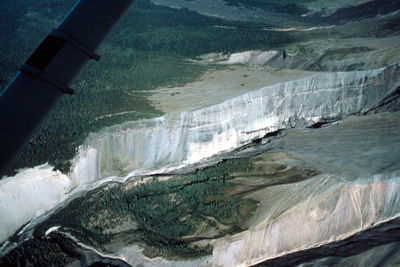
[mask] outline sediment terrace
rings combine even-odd
[[[342,119],[352,114],[361,114],[378,106],[380,101],[395,91],[400,85],[399,78],[400,65],[391,66],[373,70],[314,74],[301,79],[269,86],[250,92],[215,105],[190,112],[172,113],[155,119],[129,122],[113,127],[107,128],[96,134],[91,134],[80,149],[70,176],[75,182],[85,177],[87,182],[114,175],[124,176],[135,170],[154,170],[163,167],[193,164],[218,153],[231,150],[277,130],[311,125],[324,120]]]

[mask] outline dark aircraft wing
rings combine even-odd
[[[90,59],[99,60],[100,58],[95,52],[98,47],[126,9],[130,6],[133,0],[80,0],[56,29],[51,32],[22,66],[14,79],[0,95],[0,177],[9,167],[14,157],[27,141],[58,99],[64,94],[73,94],[73,90],[69,87],[82,68]]]

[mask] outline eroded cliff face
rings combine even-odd
[[[264,221],[248,231],[216,243],[213,253],[214,264],[218,266],[245,266],[252,265],[287,254],[312,248],[340,240],[367,229],[377,224],[385,222],[398,217],[400,213],[399,206],[400,172],[365,178],[361,178],[353,182],[344,182],[341,178],[330,175],[320,175],[306,181],[286,186],[278,186],[265,192],[270,204],[271,211],[266,213],[266,217]]]
[[[11,177],[0,181],[0,196],[1,224],[0,241],[3,241],[21,226],[41,212],[49,210],[61,202],[68,192],[84,190],[110,179],[121,181],[135,174],[157,172],[195,163],[219,153],[232,150],[274,131],[301,126],[309,126],[322,120],[344,118],[351,114],[363,113],[377,106],[380,101],[398,88],[400,67],[395,65],[373,70],[316,74],[302,79],[278,84],[247,93],[219,104],[191,112],[184,112],[177,114],[169,114],[155,119],[131,122],[105,129],[99,133],[91,134],[80,148],[70,174],[66,176],[51,170],[50,165],[24,171],[17,175],[18,179]],[[34,208],[26,209],[26,196],[31,192],[39,197],[32,199]],[[55,185],[49,188],[48,181],[54,177]],[[13,188],[12,192],[6,188]]]
[[[128,123],[105,129],[100,133],[90,135],[86,142],[80,149],[70,177],[77,181],[84,179],[90,181],[113,175],[122,176],[139,169],[148,171],[168,167],[192,164],[222,152],[232,150],[274,131],[301,126],[308,126],[324,120],[342,119],[351,114],[359,114],[371,110],[385,97],[395,91],[400,84],[398,79],[400,68],[397,64],[376,70],[316,74],[299,80],[282,83],[256,90],[215,105],[191,112],[184,112],[177,114],[170,114],[154,119]]]

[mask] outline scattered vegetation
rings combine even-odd
[[[197,241],[216,238],[229,234],[237,233],[246,229],[245,223],[251,216],[257,206],[257,201],[250,199],[228,195],[230,191],[235,185],[229,182],[232,173],[239,171],[245,171],[252,167],[248,159],[236,159],[226,161],[211,167],[199,170],[193,174],[180,177],[174,177],[167,180],[155,177],[138,185],[128,184],[111,184],[105,187],[93,190],[86,196],[75,199],[64,208],[51,215],[49,219],[36,228],[34,235],[39,239],[51,226],[61,226],[61,231],[67,231],[86,244],[105,250],[107,245],[114,244],[126,245],[134,243],[141,244],[145,248],[144,252],[146,256],[152,257],[161,256],[172,259],[177,259],[197,257],[211,253],[212,247],[208,245],[200,245]]]

